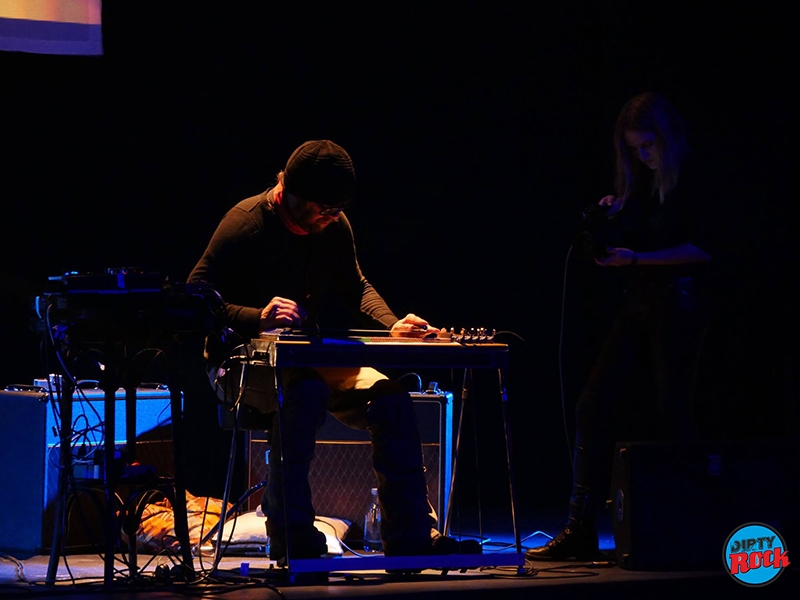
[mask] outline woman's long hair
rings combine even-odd
[[[683,121],[671,105],[659,94],[652,92],[646,92],[631,99],[624,105],[617,118],[614,133],[614,141],[616,157],[616,195],[626,200],[633,192],[642,192],[642,185],[653,175],[650,193],[658,193],[661,204],[669,192],[675,187],[687,148],[685,131]],[[657,169],[653,172],[640,161],[633,150],[627,146],[623,134],[628,130],[653,132],[656,137],[655,143],[659,152],[660,161]]]

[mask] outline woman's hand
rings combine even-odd
[[[621,210],[625,203],[624,199],[616,197],[612,195],[608,195],[599,200],[599,205],[604,206],[609,206],[609,216],[614,214],[620,210]]]
[[[434,335],[439,332],[439,328],[431,327],[427,321],[413,314],[409,313],[406,317],[397,321],[392,327],[390,332],[393,337],[408,337],[421,338]]]
[[[606,266],[645,265],[649,266],[658,265],[676,265],[706,262],[712,260],[711,256],[705,251],[691,243],[685,243],[678,246],[643,252],[635,252],[626,248],[607,248],[608,256],[594,260],[598,265]]]
[[[601,258],[596,258],[595,261],[599,266],[626,266],[634,264],[636,261],[636,253],[630,249],[624,248],[616,248],[610,247],[606,249],[609,254],[605,257]]]

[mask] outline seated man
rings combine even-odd
[[[222,219],[188,281],[209,283],[222,297],[228,326],[243,344],[264,331],[285,327],[389,329],[394,336],[418,337],[439,331],[412,313],[399,320],[361,272],[356,255],[352,229],[342,210],[353,201],[355,178],[352,160],[343,148],[327,139],[304,142],[291,155],[273,187],[232,207]],[[291,535],[291,558],[317,558],[326,552],[325,536],[314,528],[315,516],[308,479],[317,434],[329,411],[348,426],[370,430],[382,519],[381,534],[386,556],[482,552],[476,541],[458,542],[439,534],[433,527],[435,516],[428,500],[419,435],[412,400],[400,386],[372,368],[296,368],[283,370],[284,412],[284,439],[280,440],[273,378],[268,367],[251,369],[246,394],[258,396],[260,411],[272,416],[272,443],[269,458],[269,479],[262,502],[270,538],[270,558],[282,563],[286,555],[285,531]],[[214,369],[213,378],[225,378],[224,370]]]

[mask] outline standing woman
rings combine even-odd
[[[598,203],[608,209],[608,225],[603,229],[610,243],[605,252],[593,258],[599,266],[623,269],[624,291],[614,305],[614,314],[609,332],[576,406],[576,437],[573,458],[573,482],[567,527],[544,546],[528,549],[525,557],[531,560],[584,560],[596,557],[599,551],[595,521],[598,510],[608,496],[618,417],[638,408],[622,404],[626,387],[645,357],[652,375],[652,393],[640,395],[635,401],[652,404],[660,430],[655,434],[662,439],[687,440],[695,436],[690,404],[691,381],[704,316],[697,287],[705,265],[711,258],[697,211],[705,199],[692,179],[694,165],[689,164],[683,120],[662,96],[649,91],[627,101],[617,118],[614,134],[616,161],[616,194],[605,196]]]

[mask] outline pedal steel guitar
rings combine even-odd
[[[266,331],[251,340],[247,356],[243,357],[245,366],[268,366],[274,368],[280,422],[283,408],[281,369],[292,367],[314,367],[443,368],[496,370],[498,376],[505,432],[512,519],[516,549],[515,553],[468,555],[299,559],[288,559],[287,568],[290,576],[301,573],[383,569],[440,569],[447,570],[502,566],[525,567],[516,520],[516,499],[513,476],[510,432],[504,375],[508,365],[508,345],[494,341],[495,333],[484,330],[463,330],[458,334],[444,330],[426,337],[392,337],[389,331],[351,330],[336,332],[321,332],[286,329]],[[459,420],[456,442],[455,462],[452,469],[451,489],[455,481],[462,424]],[[448,503],[443,534],[448,534],[450,519],[450,507]]]
[[[508,365],[508,345],[494,342],[494,334],[481,329],[471,333],[462,330],[461,334],[442,332],[421,338],[392,336],[389,331],[349,330],[337,334],[333,332],[323,334],[311,333],[301,330],[283,329],[268,331],[251,340],[252,359],[265,361],[271,367],[339,367],[370,366],[376,368],[415,368],[424,367],[505,369]]]

